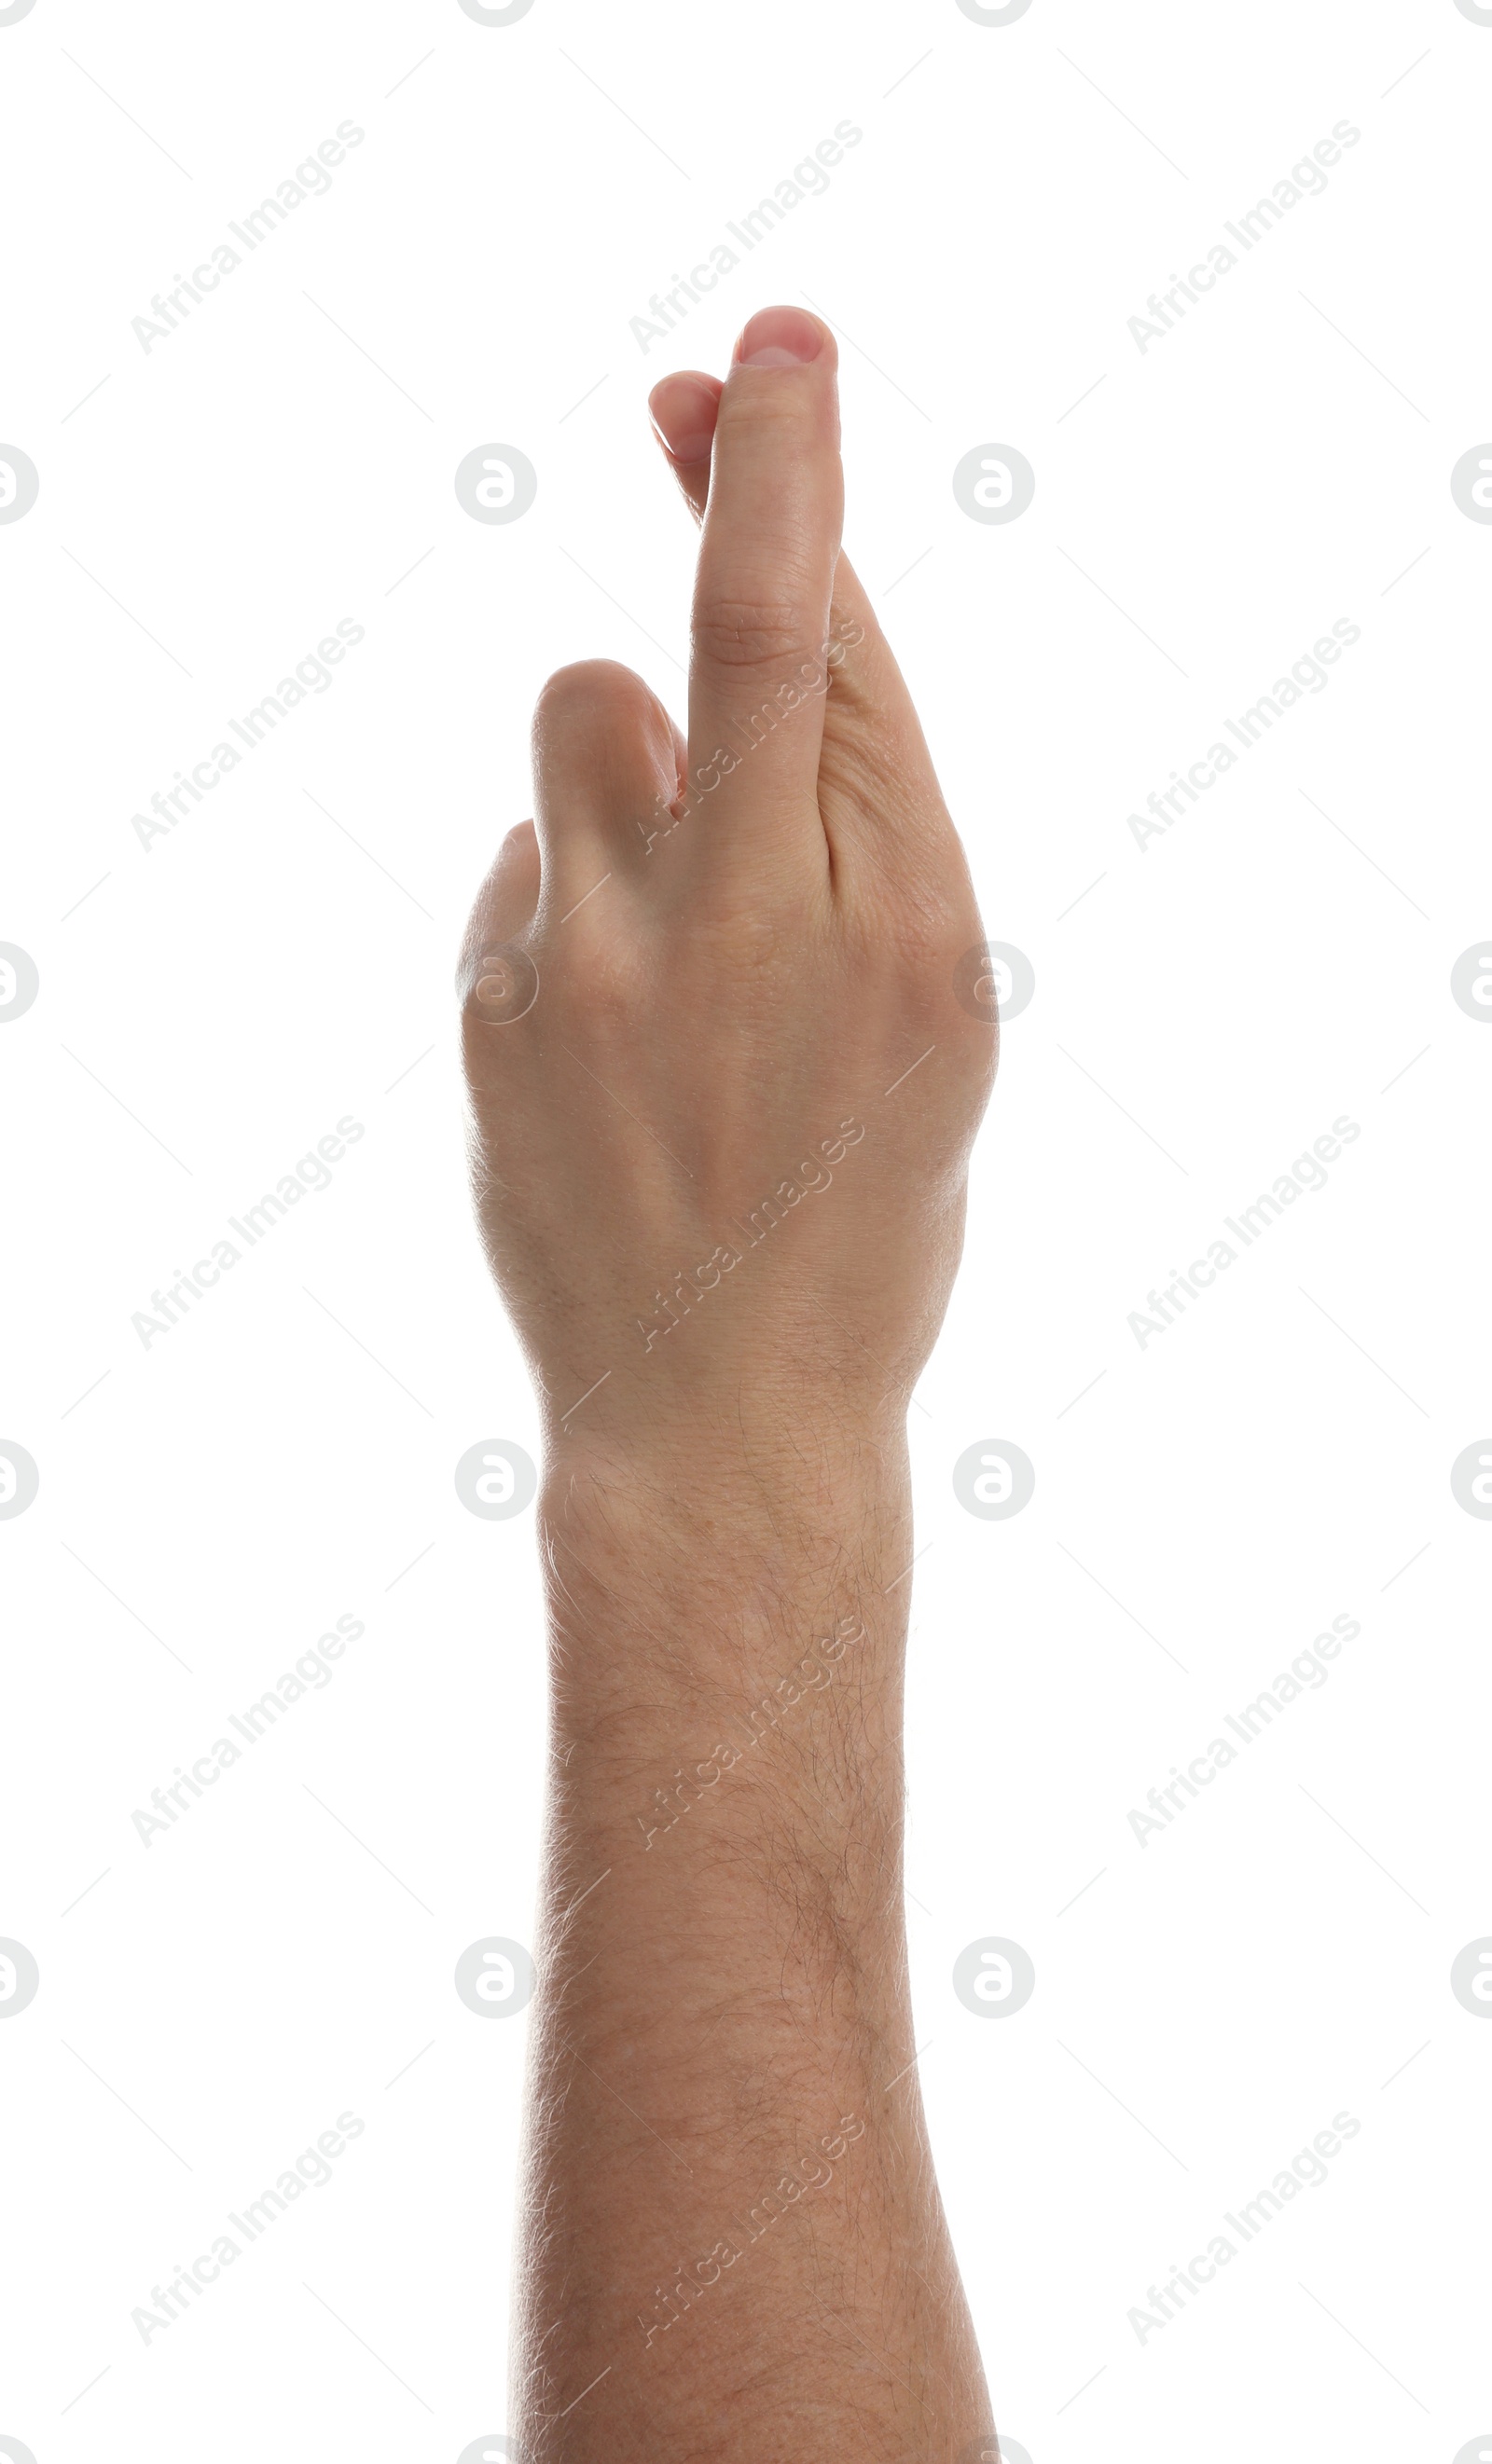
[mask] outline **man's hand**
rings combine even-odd
[[[551,1624],[552,1733],[512,2425],[525,2455],[560,2463],[952,2464],[990,2434],[983,2381],[931,2171],[910,2029],[902,1905],[901,1675],[911,1549],[904,1402],[939,1327],[961,1247],[967,1155],[994,1071],[994,1022],[980,1002],[981,932],[966,868],[901,677],[839,545],[842,491],[833,337],[793,308],[753,318],[726,381],[678,375],[655,389],[654,420],[701,529],[686,745],[640,679],[602,662],[551,678],[535,716],[535,821],[511,832],[477,902],[460,965],[478,1205],[490,1258],[543,1391],[547,1446],[540,1516]]]
[[[969,874],[908,697],[867,600],[838,551],[842,496],[834,340],[804,312],[780,308],[753,319],[724,388],[703,377],[665,379],[654,401],[686,497],[704,519],[694,605],[687,748],[641,678],[602,661],[562,670],[542,693],[534,725],[536,821],[511,831],[476,905],[461,963],[480,1215],[493,1267],[543,1388],[552,1463],[622,1449],[790,1441],[807,1408],[863,1439],[900,1417],[940,1323],[960,1250],[967,1155],[993,1073],[993,1025],[959,1005],[954,971],[981,937]]]

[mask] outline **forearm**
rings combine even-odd
[[[606,1465],[559,1457],[542,1517],[551,1600],[552,1753],[525,2207],[520,2359],[523,2447],[544,2459],[702,2457],[739,2453],[744,2403],[754,2433],[819,2457],[952,2455],[984,2427],[983,2384],[936,2197],[914,2065],[902,1925],[901,1699],[911,1526],[902,1440],[894,1432],[851,1450],[801,1434],[766,1463],[744,1445],[675,1464],[621,1453]],[[605,2370],[605,2408],[589,2422],[583,2391]]]

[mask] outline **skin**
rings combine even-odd
[[[670,376],[653,394],[655,427],[701,531],[685,741],[640,677],[598,661],[552,676],[534,715],[535,820],[510,832],[477,900],[460,964],[475,1190],[484,1245],[540,1389],[547,1441],[538,1517],[549,1604],[549,1783],[518,2286],[512,2436],[540,2464],[707,2464],[729,2458],[944,2464],[990,2451],[990,2405],[937,2190],[915,2067],[902,1924],[901,1689],[912,1554],[904,1409],[944,1314],[962,1243],[968,1155],[994,1076],[994,1026],[955,997],[955,971],[983,936],[967,868],[903,682],[840,545],[842,488],[834,337],[799,309],[766,309],[747,324],[727,377]]]

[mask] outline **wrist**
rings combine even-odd
[[[906,1560],[896,1555],[910,1516],[910,1484],[904,1432],[900,1424],[880,1434],[781,1427],[761,1438],[733,1430],[678,1434],[646,1429],[550,1446],[542,1475],[538,1512],[546,1534],[604,1556],[611,1574],[630,1587],[668,1576],[680,1582],[732,1586],[743,1579],[791,1588],[848,1556],[885,1584]]]
[[[549,1456],[539,1500],[540,1528],[560,1691],[570,1696],[577,1665],[585,1664],[587,1697],[635,1693],[644,1673],[655,1700],[659,1683],[673,1696],[778,1677],[813,1644],[854,1627],[865,1635],[865,1670],[898,1663],[905,1626],[912,1552],[910,1486],[903,1434],[899,1428],[883,1442],[764,1445],[727,1440],[684,1450],[641,1439],[632,1446],[568,1445]]]

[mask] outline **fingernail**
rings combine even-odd
[[[668,451],[680,463],[693,463],[709,457],[718,407],[716,395],[693,377],[673,374],[661,380],[649,398],[649,410],[656,430]]]
[[[800,309],[783,305],[759,311],[747,323],[735,347],[736,363],[749,367],[768,367],[805,364],[818,358],[822,348],[822,333],[813,319]]]

